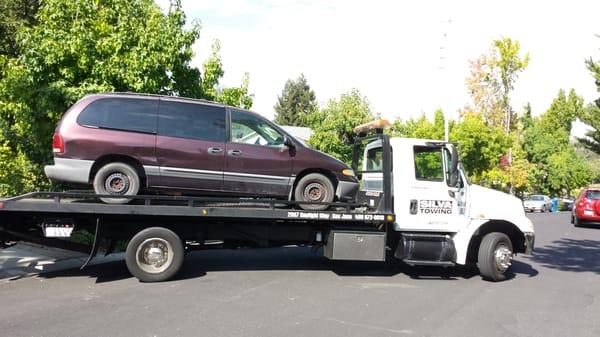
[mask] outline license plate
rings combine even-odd
[[[588,215],[590,216],[594,215],[594,211],[586,210],[584,211],[584,215]]]
[[[70,237],[75,227],[74,223],[72,219],[45,219],[43,223],[42,222],[42,227],[44,232],[44,236],[50,238],[66,238]]]

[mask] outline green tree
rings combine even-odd
[[[88,93],[112,91],[128,91],[205,98],[200,70],[190,65],[193,55],[192,46],[199,36],[200,26],[197,22],[188,26],[179,1],[173,0],[165,13],[151,0],[130,1],[126,0],[98,1],[76,0],[45,0],[36,15],[37,24],[30,27],[22,27],[16,37],[16,44],[19,48],[20,54],[18,58],[5,57],[0,60],[4,66],[0,66],[0,158],[13,158],[19,162],[18,166],[5,160],[0,161],[0,194],[17,193],[28,190],[47,188],[49,184],[41,168],[51,160],[51,137],[56,124],[70,105]],[[215,76],[208,71],[204,74],[208,79]],[[228,90],[228,96],[235,96]],[[247,90],[247,84],[241,88]]]
[[[354,127],[373,120],[374,116],[368,101],[358,90],[354,89],[349,92],[341,95],[339,100],[332,99],[328,103],[326,107],[321,110],[315,111],[307,116],[308,124],[314,132],[309,140],[309,144],[315,148],[331,155],[347,163],[351,163],[354,140],[356,136],[353,131]]]
[[[566,95],[564,90],[560,89],[556,97],[552,102],[550,107],[544,116],[547,127],[549,130],[561,128],[570,133],[573,121],[582,116],[585,109],[584,104],[584,99],[576,94],[574,89],[570,89],[568,96]]]
[[[597,176],[597,172],[591,167],[588,161],[577,152],[569,137],[571,126],[576,117],[581,116],[584,110],[583,99],[572,90],[567,96],[561,89],[547,111],[538,118],[533,118],[531,124],[523,131],[523,146],[528,160],[534,167],[532,189],[537,192],[558,195],[564,193],[569,193],[574,189],[588,184]]]
[[[212,53],[208,60],[203,65],[203,71],[202,86],[204,98],[210,100],[246,109],[250,109],[253,103],[253,95],[249,94],[249,74],[245,73],[240,87],[229,87],[225,88],[221,87],[219,83],[225,72],[224,71],[220,53],[220,40],[214,39],[212,47]]]
[[[510,105],[509,95],[512,90],[520,72],[524,71],[529,62],[529,54],[520,55],[520,43],[509,38],[494,40],[492,47],[488,53],[471,62],[471,72],[466,81],[467,88],[472,98],[472,103],[466,106],[464,110],[465,113],[481,113],[486,123],[495,126],[500,126],[508,133],[513,128],[516,116]]]
[[[392,124],[391,131],[392,136],[426,139],[443,140],[444,136],[444,115],[442,110],[438,109],[434,113],[433,123],[424,115],[416,119],[412,118],[404,122],[402,120],[398,119]]]
[[[39,8],[39,0],[4,0],[0,2],[0,56],[15,57],[19,55],[18,48],[16,42],[16,34],[24,27],[32,26],[35,22],[35,15]]]
[[[596,153],[600,154],[600,97],[594,103],[587,106],[584,112],[580,118],[583,122],[592,127],[592,129],[586,133],[586,137],[578,138],[578,141],[586,148]],[[592,58],[586,60],[586,66],[591,73],[595,81],[597,87],[597,91],[600,92],[600,62],[596,61]]]
[[[463,116],[461,121],[455,124],[450,133],[450,140],[458,144],[461,155],[461,160],[467,171],[470,177],[474,182],[489,186],[497,185],[495,180],[486,173],[492,169],[500,167],[502,155],[506,154],[511,142],[510,136],[506,135],[500,126],[488,125],[481,114],[467,114]]]
[[[275,122],[281,125],[302,126],[306,126],[306,116],[317,110],[317,105],[315,93],[310,87],[306,79],[302,73],[296,80],[289,79],[285,84],[281,94],[277,99],[277,102],[274,107],[275,111]]]

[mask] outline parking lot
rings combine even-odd
[[[123,261],[96,265],[84,271],[73,270],[0,282],[0,298],[4,305],[0,319],[1,336],[331,336],[599,336],[600,332],[600,228],[574,228],[569,222],[569,213],[529,215],[536,225],[536,250],[532,256],[517,256],[510,280],[500,283],[483,282],[476,272],[462,269],[411,267],[394,264],[332,262],[306,248],[291,247],[268,249],[209,251],[193,252],[186,257],[183,271],[175,281],[145,284],[130,276]]]

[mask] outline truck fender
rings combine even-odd
[[[478,249],[478,245],[472,245],[472,240],[477,237],[481,238],[479,234],[491,232],[501,232],[506,234],[512,241],[515,253],[521,252],[525,252],[525,237],[522,228],[511,222],[505,220],[495,219],[472,219],[464,230],[458,232],[454,235],[453,239],[456,251],[456,263],[463,265],[473,261],[467,261],[469,254],[469,248]],[[475,257],[478,251],[475,251]]]

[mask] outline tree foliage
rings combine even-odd
[[[586,148],[600,155],[600,97],[594,103],[587,106],[584,113],[580,117],[583,122],[592,127],[592,130],[588,131],[584,137],[577,140]],[[586,66],[591,73],[595,81],[597,87],[597,91],[600,92],[600,62],[591,58],[586,61]]]
[[[354,89],[349,92],[341,95],[339,100],[331,99],[323,109],[315,111],[307,116],[307,122],[314,132],[309,140],[309,144],[315,148],[331,155],[347,163],[352,162],[352,153],[355,136],[353,129],[355,126],[371,121],[374,117],[369,103],[366,97],[362,96],[358,90]]]
[[[466,81],[467,88],[472,98],[472,103],[463,108],[463,113],[481,113],[487,125],[500,126],[508,133],[515,121],[515,114],[510,104],[509,96],[519,75],[527,66],[529,62],[529,54],[520,55],[520,43],[509,38],[494,40],[491,50],[470,63],[471,71]]]
[[[296,80],[287,80],[282,91],[281,95],[277,97],[277,102],[274,107],[275,111],[275,122],[281,125],[300,126],[306,126],[306,116],[317,110],[317,105],[315,93],[310,87],[306,79],[302,73]]]
[[[219,82],[225,73],[220,55],[220,40],[213,41],[212,49],[212,53],[208,60],[203,65],[203,71],[202,86],[204,98],[210,100],[247,109],[251,108],[253,101],[253,95],[249,94],[248,85],[249,87],[249,74],[245,73],[240,87],[232,87],[224,88],[220,86]]]
[[[195,22],[188,26],[179,1],[172,1],[167,11],[163,12],[152,0],[101,0],[97,1],[77,0],[47,0],[42,2],[33,26],[22,25],[16,33],[17,57],[0,57],[0,156],[19,160],[18,168],[12,162],[0,161],[0,186],[11,186],[0,191],[4,194],[49,187],[41,168],[51,160],[51,136],[56,124],[68,107],[86,94],[111,91],[128,91],[202,98],[207,98],[200,70],[190,65],[193,55],[192,46],[199,36],[200,24]],[[242,87],[229,90],[222,98],[248,108],[252,98],[247,96],[247,80]],[[215,74],[208,70],[203,75],[210,81],[222,75],[222,71]]]
[[[535,166],[532,189],[537,192],[556,195],[570,192],[576,188],[589,184],[597,175],[596,171],[589,164],[576,150],[574,146],[570,141],[570,133],[572,122],[584,113],[583,99],[572,90],[566,96],[564,90],[560,90],[547,111],[537,118],[533,118],[529,126],[523,132],[523,148],[526,152],[527,160]]]
[[[18,56],[18,48],[16,44],[16,33],[24,27],[32,26],[35,22],[35,16],[39,7],[39,0],[2,0],[0,4],[0,57],[4,56],[9,57],[14,57]]]

